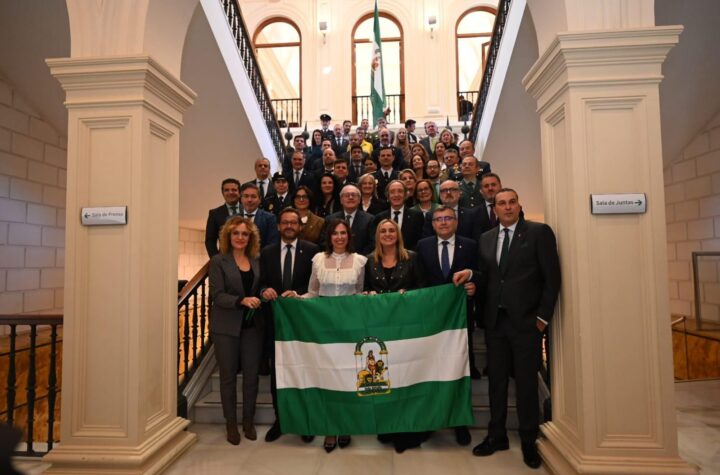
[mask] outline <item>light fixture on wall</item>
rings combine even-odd
[[[434,38],[433,34],[435,26],[436,26],[437,22],[437,17],[434,15],[432,15],[427,18],[427,22],[428,26],[430,29],[430,38]]]
[[[319,31],[322,33],[323,37],[323,44],[327,43],[326,42],[326,36],[328,29],[328,22],[326,21],[321,21],[318,23]]]

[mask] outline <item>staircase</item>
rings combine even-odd
[[[197,423],[225,424],[225,421],[221,409],[219,375],[216,368],[204,385],[201,395],[196,403],[189,411],[189,418]],[[472,380],[472,402],[476,428],[487,428],[490,419],[488,385],[488,378],[484,376],[481,380]],[[270,390],[270,376],[261,376],[257,401],[255,423],[271,425],[275,418]],[[486,350],[484,344],[484,336],[482,331],[476,331],[474,337],[475,345],[474,354],[478,368],[484,368],[486,359]],[[507,428],[512,430],[517,429],[518,425],[515,403],[515,388],[512,380],[509,386],[508,416]],[[237,408],[238,420],[242,420],[242,377],[240,373],[237,378],[237,387],[238,401]]]

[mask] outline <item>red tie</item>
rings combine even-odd
[[[493,205],[488,205],[489,209],[489,215],[490,223],[491,227],[495,227],[497,224],[497,219],[493,209]]]

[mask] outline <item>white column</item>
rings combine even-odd
[[[177,265],[179,136],[183,113],[194,101],[194,92],[148,56],[115,57],[47,60],[53,75],[60,81],[67,94],[66,105],[69,111],[64,333],[61,443],[43,459],[53,465],[46,474],[106,473],[158,473],[195,441],[195,435],[184,431],[190,422],[176,416],[177,369]],[[128,206],[128,225],[88,227],[80,225],[80,207]]]
[[[546,218],[557,233],[562,267],[563,285],[552,329],[554,335],[552,396],[553,420],[541,427],[545,438],[539,445],[542,458],[554,474],[694,474],[698,472],[678,457],[673,385],[672,353],[667,286],[665,218],[658,85],[662,78],[661,67],[668,51],[677,43],[682,27],[651,27],[559,34],[523,80],[528,91],[537,101],[541,124],[542,158]],[[639,192],[647,194],[648,208],[646,214],[597,216],[590,213],[589,194]]]

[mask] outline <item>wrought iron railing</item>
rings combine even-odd
[[[279,163],[281,163],[284,156],[284,144],[283,137],[274,112],[272,102],[263,79],[247,27],[241,14],[241,10],[237,0],[220,0],[226,17],[257,99],[266,125],[272,139]]]
[[[474,142],[476,141],[482,116],[487,98],[492,77],[495,67],[502,37],[505,27],[510,6],[512,0],[500,0],[499,2],[487,59],[480,87],[474,107],[469,139]]]
[[[393,94],[391,95],[386,95],[386,105],[391,109],[386,121],[390,124],[397,124],[405,122],[405,94]],[[372,123],[372,107],[370,97],[368,94],[367,96],[352,96],[352,104],[353,122],[357,124],[364,118],[370,119]]]
[[[211,300],[209,292],[208,269],[209,261],[195,275],[180,291],[178,301],[178,348],[177,357],[178,379],[178,416],[187,417],[187,407],[185,399],[182,394],[186,386],[194,374],[200,363],[207,353],[211,344],[209,332],[209,317],[211,306]]]
[[[279,127],[283,128],[288,127],[299,127],[301,122],[302,112],[302,98],[292,98],[290,99],[273,99],[271,100],[278,123]]]
[[[63,324],[63,315],[0,315],[0,325],[9,329],[9,334],[3,337],[0,352],[0,375],[4,376],[5,384],[0,383],[0,421],[23,431],[23,444],[16,450],[15,455],[32,456],[40,456],[51,450],[54,443],[59,440],[59,407],[57,403],[60,394],[59,361],[62,340],[58,336],[58,330]]]

